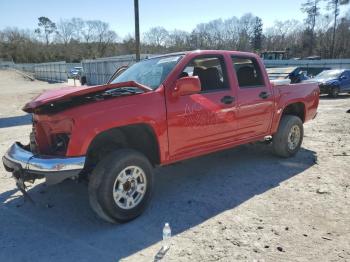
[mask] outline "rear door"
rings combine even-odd
[[[169,149],[171,158],[181,158],[191,155],[195,155],[233,141],[236,128],[235,113],[236,107],[234,90],[230,88],[227,75],[225,61],[224,57],[220,55],[200,55],[191,60],[184,68],[178,78],[189,76],[198,76],[201,82],[202,87],[202,91],[197,94],[187,95],[174,98],[168,97],[167,102],[168,133],[169,139]]]
[[[238,122],[237,139],[249,139],[255,137],[266,135],[268,134],[271,126],[274,107],[274,98],[268,79],[263,77],[263,73],[261,69],[261,66],[254,57],[237,56],[231,56],[232,64],[238,83],[236,104],[237,102],[237,118]]]

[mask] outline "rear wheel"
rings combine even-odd
[[[152,167],[147,158],[138,152],[130,149],[121,149],[110,154],[99,162],[93,171],[89,183],[89,196],[92,209],[97,213],[99,217],[109,222],[126,222],[135,218],[141,214],[146,207],[150,199],[153,181],[153,176]]]
[[[286,115],[282,117],[277,133],[273,135],[273,139],[272,142],[274,153],[279,156],[284,157],[289,157],[295,155],[299,150],[301,146],[303,138],[303,124],[300,118],[296,116],[290,115]]]

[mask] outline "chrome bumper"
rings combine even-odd
[[[35,155],[31,152],[25,149],[21,144],[17,142],[10,147],[2,159],[5,167],[7,171],[15,173],[15,172],[20,173],[24,176],[24,180],[26,179],[26,175],[31,178],[36,175],[39,177],[45,177],[48,184],[55,184],[60,182],[67,178],[74,177],[78,175],[84,167],[85,161],[85,157],[65,157],[49,156]]]

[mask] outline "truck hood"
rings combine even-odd
[[[88,86],[81,86],[77,87],[73,86],[69,86],[61,88],[49,90],[44,92],[25,105],[22,109],[24,111],[30,113],[34,112],[34,110],[40,107],[45,105],[63,101],[67,101],[74,98],[87,95],[105,91],[111,89],[126,87],[135,87],[140,89],[145,92],[153,91],[148,87],[133,81],[124,82],[121,83],[102,85],[86,87]]]

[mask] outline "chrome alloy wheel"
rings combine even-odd
[[[293,125],[288,135],[288,146],[290,150],[292,150],[296,149],[299,144],[301,137],[301,131],[299,126],[297,125]]]
[[[117,176],[113,186],[113,197],[115,202],[120,208],[125,209],[132,209],[140,203],[144,196],[146,192],[147,183],[146,176],[144,172],[140,167],[134,166],[128,166],[120,172]]]

